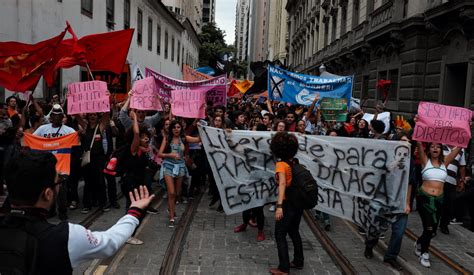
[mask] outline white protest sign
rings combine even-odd
[[[410,158],[410,148],[407,142],[320,136],[305,136],[297,135],[299,142],[298,160],[309,169],[318,184],[319,193],[317,209],[332,215],[349,220],[373,232],[386,230],[390,223],[391,214],[403,213],[405,208]],[[200,126],[199,131],[220,195],[222,204],[226,214],[232,214],[276,201],[278,189],[274,176],[275,162],[269,148],[273,132],[247,131],[233,131],[229,133],[213,127]]]
[[[72,115],[75,114],[89,113],[104,112],[110,112],[110,101],[108,92],[107,83],[103,81],[88,81],[86,82],[78,82],[72,83],[68,85],[67,106],[68,114]]]
[[[388,133],[390,129],[390,112],[383,112],[378,114],[377,119],[378,120],[382,121],[384,124],[385,125],[384,134]],[[375,115],[373,114],[368,113],[364,113],[363,117],[361,118],[365,120],[370,124],[370,121],[374,119]]]
[[[157,91],[156,86],[155,79],[152,77],[146,77],[148,78],[141,79],[134,82],[132,90],[133,90],[130,103],[130,107],[135,109],[142,110],[153,110],[162,111],[162,107],[159,95]]]

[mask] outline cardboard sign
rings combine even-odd
[[[132,108],[140,110],[153,110],[162,111],[162,106],[159,95],[157,91],[155,80],[153,77],[149,77],[142,79],[135,81],[132,89],[133,93],[131,97],[130,106]]]
[[[107,87],[107,83],[103,81],[89,81],[85,82],[77,82],[69,84],[68,87],[67,106],[68,114],[82,114],[87,113],[106,112],[110,112],[110,101]]]
[[[172,99],[171,104],[171,108],[173,115],[182,117],[191,118],[205,118],[206,98],[206,92],[205,88],[200,90],[175,90],[171,91]]]
[[[319,191],[316,209],[351,221],[365,228],[371,234],[385,231],[397,215],[405,211],[410,159],[410,146],[408,142],[307,135],[297,135],[299,145],[296,157],[311,173],[318,185]],[[213,127],[201,126],[199,130],[201,139],[219,191],[223,208],[227,214],[233,214],[276,201],[278,196],[278,184],[275,178],[275,159],[269,148],[274,132],[258,131],[243,131],[235,130],[230,133]]]
[[[414,140],[428,142],[432,142],[451,145],[466,148],[470,142],[471,134],[469,122],[472,120],[473,113],[471,110],[463,108],[450,106],[427,102],[420,102],[418,109],[418,120],[415,126],[413,137]]]
[[[183,74],[183,80],[186,81],[198,81],[210,79],[213,77],[197,71],[193,69],[189,66],[187,64],[183,64],[182,72]]]
[[[320,103],[321,109],[321,113],[326,121],[330,121],[345,122],[347,119],[347,99],[345,98],[323,98]]]

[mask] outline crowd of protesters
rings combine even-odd
[[[65,102],[54,96],[50,102],[38,101],[31,96],[26,102],[12,95],[0,107],[0,160],[2,167],[22,151],[21,140],[24,132],[47,138],[52,138],[78,131],[81,145],[72,148],[70,176],[64,178],[58,195],[57,212],[54,206],[49,214],[63,220],[68,220],[68,211],[74,211],[79,208],[84,215],[96,207],[107,213],[111,207],[120,208],[117,199],[117,183],[124,194],[144,184],[151,194],[154,185],[160,184],[167,190],[169,227],[174,227],[177,215],[175,204],[185,203],[202,190],[207,177],[210,184],[211,207],[219,201],[219,194],[197,132],[198,123],[205,123],[214,127],[232,130],[291,132],[301,135],[320,135],[392,140],[404,140],[412,144],[412,157],[409,195],[407,199],[406,214],[413,210],[418,210],[423,224],[423,231],[416,245],[416,252],[423,266],[430,267],[428,247],[439,226],[442,233],[449,234],[449,225],[470,221],[469,228],[474,231],[474,185],[472,179],[472,156],[468,156],[469,150],[438,144],[422,144],[410,140],[417,117],[409,118],[403,126],[392,119],[388,132],[383,121],[376,119],[378,114],[385,111],[382,103],[375,108],[375,119],[368,121],[363,119],[363,110],[356,110],[349,113],[345,122],[326,121],[319,110],[317,96],[310,106],[291,105],[253,97],[243,99],[229,98],[226,106],[214,106],[207,104],[205,120],[189,119],[173,117],[170,104],[165,103],[163,112],[149,112],[129,109],[130,96],[122,103],[114,104],[110,113],[94,113],[72,116],[67,114]],[[275,219],[279,222],[277,238],[280,260],[280,267],[272,270],[273,274],[286,274],[290,267],[303,268],[303,254],[299,252],[293,263],[288,263],[288,253],[281,253],[280,249],[287,249],[285,233],[295,236],[299,223],[298,217],[286,222],[284,211],[290,211],[280,198],[277,203],[270,205],[269,211],[275,211]],[[396,258],[400,250],[401,238],[407,222],[406,216],[398,218],[384,260],[395,268],[400,268]],[[264,212],[263,205],[243,212],[243,223],[233,230],[241,233],[249,226],[258,227],[257,240],[263,241]],[[110,160],[114,152],[124,150],[128,161],[122,178],[106,172],[115,169]],[[330,216],[319,212],[315,215],[323,222],[325,230],[331,230]],[[367,240],[365,256],[371,259],[374,240]],[[81,166],[81,156],[89,150],[90,162]],[[83,194],[78,195],[78,182],[84,180]],[[141,244],[141,240],[131,237],[128,243]],[[146,211],[154,215],[158,211],[149,206]],[[3,206],[4,210],[9,210],[8,198]],[[131,200],[127,199],[125,209],[130,208]],[[2,169],[1,180],[9,172]],[[0,183],[0,192],[4,193],[4,186]],[[222,205],[218,205],[217,211],[222,211]],[[288,224],[297,228],[287,228]],[[278,171],[285,171],[285,166]]]

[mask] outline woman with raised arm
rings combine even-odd
[[[188,176],[188,171],[185,162],[185,150],[187,143],[199,143],[201,138],[197,137],[185,136],[182,124],[176,120],[170,123],[168,136],[163,139],[160,149],[159,155],[163,160],[160,172],[160,180],[164,178],[168,194],[168,199],[169,221],[168,227],[173,228],[175,225],[175,207],[177,196],[181,194],[181,189],[184,176]]]
[[[422,184],[418,191],[416,196],[417,208],[423,224],[423,233],[418,239],[415,244],[415,254],[419,256],[420,264],[425,267],[430,267],[431,265],[429,258],[428,250],[432,237],[435,236],[441,214],[443,198],[444,184],[447,177],[447,166],[459,152],[460,148],[456,147],[449,155],[443,156],[442,144],[436,143],[428,143],[425,150],[421,142],[417,142],[417,146],[422,168]]]

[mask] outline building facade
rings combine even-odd
[[[285,8],[288,0],[274,0],[269,2],[269,9],[268,32],[268,60],[273,61],[279,60],[282,64],[286,64],[287,52],[287,39],[288,35],[287,30],[287,12]]]
[[[248,54],[250,62],[259,61],[265,61],[268,57],[268,40],[269,10],[269,0],[250,0],[249,31],[249,39]]]
[[[17,1],[6,1],[0,10],[0,24],[2,28],[0,35],[0,41],[17,41],[27,43],[36,43],[57,35],[65,29],[67,19],[77,36],[81,37],[90,34],[121,30],[131,28],[135,29],[126,62],[132,66],[136,64],[143,69],[146,67],[178,79],[182,78],[181,68],[184,62],[192,66],[197,65],[199,50],[199,43],[194,34],[179,21],[175,17],[160,1],[146,0],[112,0],[102,1],[84,0],[80,1],[70,0],[55,1],[43,0],[28,1],[24,0]],[[49,89],[41,79],[34,93],[35,97],[51,98],[52,94],[62,93],[69,83],[84,80],[85,69],[77,66],[69,69],[63,69],[59,71],[55,87]],[[0,96],[9,96],[9,92],[0,87]]]
[[[210,23],[212,22],[213,24],[215,21],[215,14],[216,8],[215,10],[216,0],[203,0],[202,16],[202,20],[203,24]]]
[[[289,0],[286,6],[289,16],[289,31],[288,64],[292,70],[316,75],[319,67],[323,62],[331,73],[346,75],[354,75],[354,97],[367,99],[367,107],[372,107],[383,97],[376,89],[376,82],[381,79],[391,79],[392,83],[386,107],[396,113],[411,115],[417,112],[418,101],[428,101],[474,109],[474,1],[462,0],[428,0],[424,1],[412,0]]]
[[[183,0],[162,0],[162,2],[169,10],[175,14],[180,21],[184,21],[187,17],[193,26],[197,33],[200,33],[201,31],[203,20],[202,12],[203,10],[203,0],[195,0],[191,1]]]
[[[240,61],[247,61],[248,59],[249,30],[250,0],[237,0],[236,11],[235,36],[236,59]]]

